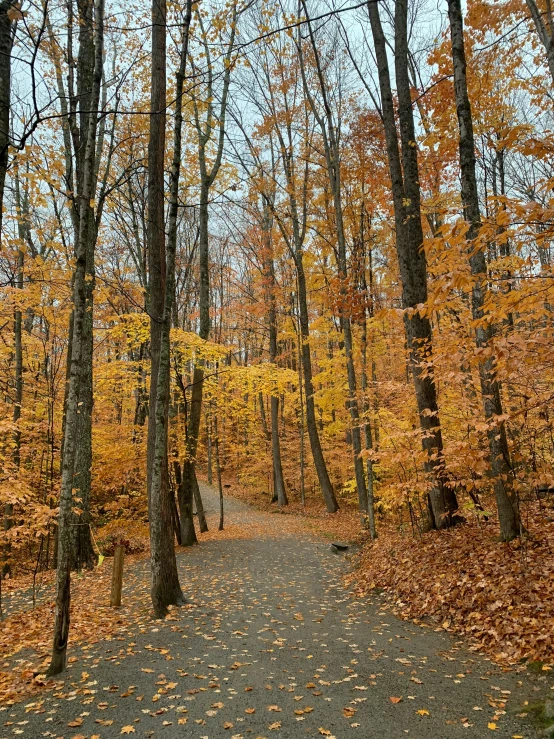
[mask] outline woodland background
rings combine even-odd
[[[442,550],[446,568],[459,578],[464,546],[481,539],[484,548],[523,539],[502,552],[504,571],[491,574],[499,588],[509,582],[524,556],[547,564],[532,577],[547,582],[552,561],[553,357],[554,22],[549,0],[469,1],[463,10],[458,2],[395,1],[353,4],[265,2],[154,3],[152,11],[141,4],[61,0],[23,5],[0,2],[0,176],[3,201],[0,260],[0,538],[3,574],[12,578],[58,567],[58,625],[61,629],[71,570],[90,567],[122,540],[132,553],[152,547],[154,610],[160,615],[180,596],[171,571],[175,544],[190,545],[196,541],[193,498],[204,528],[196,474],[295,509],[360,510],[350,521],[376,543],[365,561],[367,586],[380,577],[398,588],[390,536],[423,553],[451,526],[461,554]],[[411,591],[431,574],[404,563]],[[539,610],[546,632],[554,619],[545,589]],[[536,611],[521,628],[538,631]]]

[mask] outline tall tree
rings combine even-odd
[[[230,11],[230,31],[222,61],[223,65],[221,93],[217,112],[215,102],[216,91],[215,87],[216,79],[210,46],[202,17],[203,10],[197,7],[196,11],[201,33],[203,54],[206,61],[205,115],[202,114],[203,103],[193,94],[194,118],[197,135],[197,150],[200,178],[199,217],[199,324],[198,335],[205,340],[209,339],[211,325],[210,314],[210,258],[209,209],[210,193],[218,175],[222,161],[226,127],[226,119],[234,51],[238,12],[235,0]],[[202,511],[202,503],[196,475],[195,464],[202,413],[202,405],[204,378],[204,367],[202,361],[197,361],[194,368],[186,437],[187,456],[184,462],[179,494],[182,545],[186,546],[196,543],[192,513],[192,501],[195,497],[200,520]],[[207,530],[207,524],[201,520],[201,530]],[[209,151],[212,144],[215,151]]]
[[[485,254],[486,243],[480,242],[481,217],[476,176],[476,164],[472,112],[468,94],[463,19],[460,0],[448,0],[448,10],[451,36],[455,94],[459,131],[459,154],[463,211],[468,227],[467,233],[469,262],[473,281],[471,296],[471,307],[475,330],[475,341],[480,353],[479,370],[485,417],[488,422],[488,438],[496,501],[500,526],[500,536],[503,541],[510,541],[521,534],[522,528],[519,512],[519,503],[514,484],[514,473],[511,465],[503,411],[500,383],[496,377],[491,344],[493,329],[485,308],[487,297],[487,266]]]
[[[0,4],[0,236],[2,230],[5,181],[9,160],[10,126],[11,76],[11,59],[13,43],[13,37],[15,22],[19,11],[10,0],[3,0]]]
[[[262,232],[264,241],[263,250],[263,267],[266,286],[267,312],[267,319],[269,338],[269,358],[272,363],[277,363],[278,349],[277,300],[276,294],[277,288],[272,232],[273,228],[274,189],[272,189],[267,203],[264,197],[262,208]],[[273,391],[270,400],[271,447],[272,451],[274,492],[279,508],[288,505],[288,501],[283,474],[279,428],[279,395]]]
[[[444,465],[443,446],[436,387],[433,375],[429,370],[432,354],[432,331],[429,317],[420,309],[427,301],[427,269],[421,217],[421,201],[416,140],[408,68],[409,53],[407,28],[408,0],[396,0],[394,20],[394,51],[400,135],[400,143],[397,130],[387,51],[387,43],[381,22],[378,3],[369,3],[368,8],[377,64],[381,101],[381,110],[385,132],[395,218],[396,246],[402,286],[402,301],[405,330],[422,434],[422,443],[426,455],[425,468],[431,478],[431,489],[429,495],[430,524],[439,529],[453,524],[458,506],[454,490],[448,485]]]
[[[276,69],[271,68],[266,54],[260,61],[255,76],[257,85],[252,101],[260,110],[274,138],[284,182],[283,193],[285,205],[284,209],[277,207],[273,209],[274,218],[294,265],[298,314],[300,352],[307,428],[314,465],[321,491],[328,512],[335,513],[339,507],[323,452],[316,416],[315,393],[310,342],[310,321],[305,263],[305,252],[309,221],[309,201],[311,188],[310,167],[310,157],[313,135],[313,120],[307,106],[296,103],[301,87],[288,49],[281,44],[272,50],[272,58]],[[282,64],[286,60],[291,67]]]
[[[164,179],[166,104],[166,61],[167,9],[165,0],[152,0],[152,26],[151,109],[148,154],[148,244],[150,275],[149,284],[149,307],[151,322],[151,373],[148,438],[148,486],[152,583],[151,594],[154,611],[158,618],[166,616],[168,605],[178,605],[184,602],[177,571],[172,520],[172,492],[169,485],[168,462],[168,433],[170,393],[170,333],[175,287],[175,261],[177,238],[178,195],[182,147],[182,123],[183,89],[188,51],[188,43],[191,18],[191,1],[187,4],[182,30],[180,60],[176,78],[176,88],[173,157],[170,175],[170,201],[167,248],[166,244],[164,210]]]
[[[345,348],[348,389],[348,405],[351,421],[351,434],[355,475],[359,509],[366,518],[368,514],[368,492],[364,472],[364,464],[361,455],[361,427],[357,393],[357,384],[349,297],[347,248],[343,217],[340,150],[340,132],[331,105],[329,83],[325,76],[320,52],[305,0],[301,0],[304,13],[307,19],[308,33],[315,65],[316,76],[322,107],[321,112],[308,82],[306,66],[301,40],[298,44],[299,58],[305,94],[320,130],[323,143],[325,161],[334,210],[336,239],[337,244],[336,255],[339,282],[340,302],[339,320]]]
[[[65,669],[70,620],[71,572],[74,548],[74,509],[76,505],[75,470],[79,421],[79,393],[85,353],[85,326],[87,306],[87,252],[93,220],[91,214],[96,188],[96,149],[104,48],[104,0],[96,0],[93,13],[87,17],[94,30],[93,43],[89,48],[89,53],[93,54],[93,74],[90,101],[90,113],[84,141],[83,169],[78,179],[79,225],[78,237],[75,243],[75,266],[73,276],[72,346],[64,429],[62,472],[58,526],[58,555],[56,579],[56,600],[53,651],[47,675],[56,675]]]

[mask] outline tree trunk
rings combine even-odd
[[[345,234],[343,221],[340,170],[340,153],[338,136],[332,111],[328,99],[328,91],[322,68],[317,44],[311,24],[308,20],[308,31],[315,60],[318,80],[323,103],[324,114],[320,114],[307,81],[304,67],[301,42],[298,46],[300,63],[305,92],[312,111],[317,121],[321,131],[328,177],[333,200],[337,246],[337,262],[341,302],[339,319],[344,342],[348,388],[348,397],[347,404],[351,420],[351,439],[359,510],[367,517],[368,503],[363,461],[361,457],[361,437],[356,375],[354,362],[352,329],[349,311],[348,280],[348,271]],[[308,14],[305,0],[301,0],[307,18]]]
[[[21,432],[19,426],[23,397],[23,358],[22,335],[22,311],[17,307],[14,313],[14,403],[12,420],[14,425],[13,436],[13,445],[12,460],[15,468],[19,470],[20,462]],[[16,283],[17,289],[22,290],[24,282],[24,260],[25,254],[21,247],[18,249]],[[18,210],[18,234],[21,241],[23,240],[24,227],[21,221],[22,215],[19,180],[17,176],[15,182],[16,203]],[[0,574],[0,578],[11,574],[11,547],[8,542],[4,549],[3,557],[4,561]],[[14,505],[6,502],[4,510],[4,531],[8,532],[13,526]]]
[[[395,217],[396,245],[402,288],[402,303],[410,366],[413,378],[422,437],[422,445],[426,455],[424,467],[431,480],[430,501],[430,524],[437,528],[447,527],[456,522],[457,499],[453,489],[448,486],[444,467],[443,446],[436,388],[433,377],[427,370],[432,358],[432,333],[429,318],[416,309],[418,305],[424,305],[427,300],[427,271],[421,219],[419,177],[412,106],[408,73],[407,0],[398,0],[395,9],[395,65],[399,110],[402,162],[400,155],[385,38],[376,3],[369,3],[368,8],[376,55]]]
[[[94,48],[94,70],[89,120],[85,138],[85,151],[83,159],[82,186],[79,193],[79,233],[75,248],[76,261],[73,280],[73,330],[71,360],[63,449],[63,456],[58,525],[58,556],[56,582],[57,586],[53,647],[51,663],[47,673],[49,677],[61,673],[65,668],[70,619],[70,578],[71,564],[74,548],[74,477],[78,426],[79,388],[82,375],[84,323],[87,309],[86,292],[87,243],[90,237],[88,230],[91,225],[90,211],[96,188],[96,165],[95,156],[98,113],[102,78],[103,44],[104,0],[96,0],[94,18],[95,29]]]
[[[202,534],[208,531],[208,526],[203,505],[203,502],[198,482],[196,471],[196,467],[194,467],[193,474],[193,480],[194,488],[193,486],[194,502],[198,518],[199,529]]]
[[[277,339],[278,329],[277,325],[275,268],[273,254],[272,233],[271,235],[272,221],[269,206],[264,200],[263,215],[264,257],[263,262],[266,284],[267,316],[269,339],[269,359],[271,363],[275,364],[277,360]],[[279,430],[279,397],[275,392],[270,398],[271,428],[271,441],[274,487],[274,493],[279,507],[289,505],[283,476]]]
[[[10,0],[3,0],[0,4],[0,236],[2,232],[2,220],[3,200],[9,153],[10,133],[11,70],[11,59],[13,40],[13,22],[8,16],[8,11],[13,9],[15,4]]]
[[[487,266],[483,246],[478,243],[481,219],[475,170],[476,166],[472,114],[467,88],[466,67],[462,13],[460,0],[447,0],[451,35],[455,95],[459,129],[459,150],[464,217],[469,226],[467,235],[471,273],[474,279],[472,290],[472,315],[475,326],[475,339],[482,358],[484,348],[491,352],[492,327],[485,314],[484,306],[487,298]],[[522,533],[518,499],[514,484],[513,471],[510,460],[505,424],[501,419],[503,414],[500,384],[495,377],[494,360],[490,353],[485,353],[486,358],[480,360],[479,369],[485,417],[489,423],[488,437],[491,467],[500,526],[500,537],[502,541],[510,541]]]
[[[309,317],[308,313],[306,284],[301,252],[296,259],[297,282],[302,364],[305,395],[306,423],[314,464],[328,513],[335,513],[339,507],[336,499],[323,454],[317,424],[315,409],[314,390],[312,376],[311,354],[309,340]]]
[[[195,472],[194,463],[189,460],[185,460],[183,464],[183,470],[180,484],[178,488],[178,497],[180,517],[181,535],[181,542],[182,546],[191,546],[198,543],[194,525],[193,514],[193,503],[195,483]]]
[[[212,443],[211,423],[209,420],[207,423],[207,479],[208,485],[213,485],[213,474],[212,453],[213,441]]]
[[[169,484],[168,463],[168,436],[170,392],[170,334],[172,310],[175,292],[175,261],[177,234],[178,193],[180,173],[182,129],[182,95],[188,46],[191,6],[188,2],[183,33],[180,62],[176,78],[176,91],[173,157],[170,175],[170,196],[167,246],[166,250],[164,211],[164,177],[166,102],[166,0],[152,0],[152,46],[151,109],[148,154],[148,210],[149,218],[147,231],[150,273],[150,297],[152,373],[151,377],[147,461],[152,582],[151,595],[154,612],[157,618],[165,617],[169,605],[179,605],[185,602],[178,578],[172,522],[172,491]]]
[[[219,450],[218,427],[217,418],[214,418],[214,438],[215,452],[216,472],[218,484],[219,500],[219,521],[218,530],[221,531],[224,529],[224,503],[222,479],[221,470]]]
[[[90,226],[89,237],[87,246],[86,267],[87,278],[85,286],[85,296],[86,306],[83,324],[82,368],[79,395],[79,406],[77,426],[77,444],[75,460],[74,483],[77,495],[76,508],[82,512],[75,516],[75,547],[72,567],[78,571],[84,568],[94,569],[96,558],[92,542],[90,527],[91,476],[92,466],[92,422],[93,400],[93,303],[94,281],[94,255],[96,239],[96,230],[93,222]]]
[[[543,13],[539,8],[535,0],[526,0],[537,34],[544,47],[546,55],[546,59],[553,82],[554,82],[554,23],[550,1],[546,1],[546,13]],[[545,14],[547,18],[546,24],[544,18]]]

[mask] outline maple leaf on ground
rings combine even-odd
[[[394,704],[397,704],[401,702],[402,702],[403,698],[401,696],[399,697],[392,696],[388,699]]]
[[[282,724],[280,723],[282,722],[278,721],[271,724],[267,727],[271,730],[275,730],[280,729]]]
[[[136,733],[135,729],[132,725],[128,725],[121,728],[120,734],[127,734]]]

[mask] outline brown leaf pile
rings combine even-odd
[[[20,611],[6,617],[0,624],[0,653],[4,660],[22,654],[24,659],[18,659],[16,663],[0,662],[0,704],[14,702],[35,692],[44,686],[44,682],[33,678],[34,672],[45,670],[48,665],[53,630],[55,589],[51,582],[45,595],[45,601],[30,610]],[[146,620],[148,616],[148,589],[138,584],[136,592],[128,596],[124,607],[117,609],[109,607],[111,583],[111,560],[106,560],[102,566],[78,576],[74,575],[72,579],[71,643],[85,642],[91,645],[97,642],[125,632],[132,622]],[[130,585],[137,579],[143,579],[132,570],[132,564],[141,558],[130,556],[125,559],[125,584]]]
[[[390,531],[381,535],[375,544],[367,544],[358,560],[358,569],[349,579],[358,595],[365,595],[376,587],[388,590],[393,610],[404,618],[419,620],[430,616],[438,624],[469,639],[472,648],[486,651],[499,663],[513,663],[520,660],[554,662],[554,519],[537,509],[531,511],[527,521],[528,535],[524,540],[505,544],[499,542],[497,522],[470,522],[450,530],[429,533],[417,538]]]

